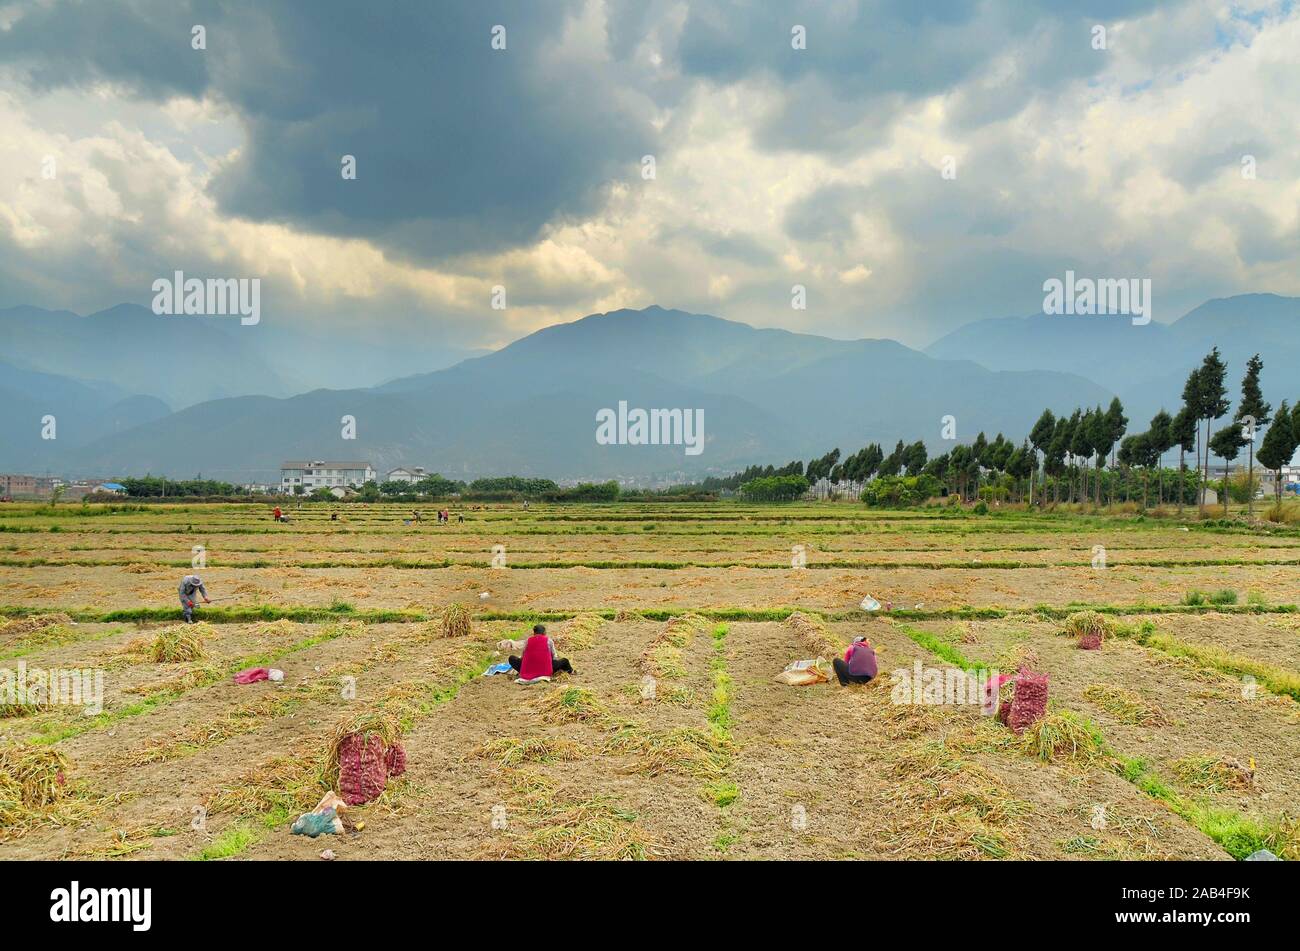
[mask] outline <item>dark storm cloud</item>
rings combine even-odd
[[[61,4],[27,13],[0,42],[33,84],[43,87],[110,80],[153,98],[207,94],[235,108],[248,134],[247,147],[211,184],[223,211],[255,220],[278,221],[332,235],[367,238],[400,257],[428,260],[466,252],[493,251],[529,243],[548,224],[586,217],[599,209],[610,180],[631,178],[655,139],[645,106],[607,79],[594,49],[575,48],[568,57],[555,54],[568,21],[582,9],[578,0],[548,3],[407,3],[372,5],[330,0],[311,4],[134,4],[113,6]],[[191,24],[207,26],[207,50],[190,50]],[[339,173],[342,155],[356,156],[358,178],[346,182]],[[496,23],[506,27],[507,49],[492,50],[490,32]]]
[[[272,26],[282,58],[303,68],[296,99],[269,113],[259,103],[264,85],[252,63],[238,85],[227,90],[250,125],[250,149],[213,186],[225,209],[249,217],[282,218],[328,233],[366,237],[419,258],[498,249],[532,242],[546,224],[590,215],[600,208],[606,182],[633,177],[640,156],[651,149],[652,131],[647,121],[579,56],[562,61],[551,54],[573,4],[445,5],[436,16],[346,16],[276,19]],[[357,156],[358,180],[343,181],[339,159],[346,153]],[[506,26],[507,50],[490,49],[490,30],[496,23]],[[298,115],[290,122],[278,114],[287,106]]]
[[[164,98],[176,95],[200,95],[208,83],[209,60],[196,54],[190,47],[191,26],[211,21],[216,4],[178,1],[169,3],[57,3],[22,6],[22,14],[10,30],[0,30],[0,64],[15,66],[34,90],[43,91],[68,86],[81,86],[106,80],[121,84],[148,98]]]
[[[225,213],[374,243],[396,257],[423,263],[528,245],[550,226],[587,218],[602,209],[610,182],[635,179],[640,156],[667,148],[650,122],[653,112],[679,103],[693,84],[774,76],[780,84],[752,135],[762,149],[859,153],[917,98],[956,88],[1028,37],[1018,74],[1003,84],[962,86],[948,121],[972,127],[1011,115],[1046,88],[1103,67],[1086,43],[1089,23],[1144,12],[1157,0],[1099,3],[1062,15],[1055,3],[912,2],[908,0],[775,4],[762,0],[691,2],[679,30],[680,7],[662,0],[608,5],[606,34],[567,35],[586,7],[580,0],[358,3],[351,0],[254,4],[197,0],[140,0],[125,3],[55,3],[28,7],[0,40],[0,53],[37,90],[110,81],[148,99],[206,95],[233,108],[248,139],[235,160],[222,167],[209,186]],[[652,37],[683,75],[667,79],[635,60],[638,45]],[[797,22],[808,30],[808,50],[791,50],[790,29]],[[489,31],[498,23],[507,29],[507,50],[492,50]],[[358,178],[346,182],[339,173],[343,155],[356,156]],[[190,49],[192,25],[207,29],[207,50]]]

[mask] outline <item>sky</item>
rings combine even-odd
[[[533,330],[593,313],[652,304],[840,338],[889,337],[919,347],[972,320],[1041,311],[1044,281],[1067,271],[1099,278],[1150,278],[1155,320],[1170,322],[1208,298],[1254,291],[1300,296],[1300,16],[1293,2],[955,2],[563,0],[392,3],[0,0],[0,307],[28,304],[87,313],[125,301],[149,305],[153,281],[181,269],[187,276],[261,279],[263,324],[340,342],[364,333],[464,348],[498,347]],[[806,288],[806,308],[792,307],[794,285]],[[344,156],[355,157],[355,179],[343,175]]]

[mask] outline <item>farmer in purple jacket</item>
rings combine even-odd
[[[867,683],[877,675],[877,660],[874,650],[864,637],[856,637],[847,649],[843,659],[837,658],[833,659],[833,666],[841,686]]]

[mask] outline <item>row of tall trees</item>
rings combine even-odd
[[[704,492],[716,492],[724,490],[737,491],[744,484],[758,479],[785,476],[804,476],[804,463],[800,461],[793,461],[781,467],[756,465],[749,467],[742,471],[729,476],[719,477],[710,476],[697,483],[687,487]]]
[[[890,454],[886,456],[881,445],[874,443],[841,460],[838,447],[823,456],[809,461],[804,473],[809,482],[813,483],[824,477],[833,482],[844,480],[866,482],[874,476],[918,475],[926,467],[928,454],[925,444],[919,440],[909,445],[900,440]]]
[[[865,482],[875,477],[931,475],[963,498],[975,497],[986,480],[1009,486],[1010,493],[1031,503],[1070,501],[1115,502],[1117,492],[1125,499],[1135,490],[1129,474],[1140,473],[1142,503],[1146,507],[1153,474],[1157,501],[1163,505],[1167,487],[1181,510],[1186,501],[1195,501],[1204,512],[1211,454],[1224,462],[1224,505],[1226,509],[1229,467],[1245,450],[1247,458],[1248,507],[1253,511],[1255,460],[1277,473],[1277,493],[1281,494],[1281,471],[1300,446],[1300,400],[1290,409],[1284,401],[1274,417],[1260,385],[1263,362],[1257,354],[1248,361],[1232,423],[1214,428],[1228,411],[1227,366],[1215,347],[1188,376],[1182,395],[1182,405],[1175,415],[1162,408],[1150,421],[1145,431],[1126,435],[1130,421],[1118,396],[1107,407],[1077,408],[1065,416],[1046,408],[1019,446],[999,433],[990,441],[982,431],[972,442],[930,459],[924,443],[899,441],[889,455],[875,442],[842,459],[839,447],[808,462],[803,474],[811,484],[822,478]],[[1186,457],[1194,452],[1197,472],[1194,495],[1189,487]],[[1178,473],[1166,475],[1165,457],[1178,449]],[[1256,452],[1257,434],[1267,428]],[[754,476],[779,474],[769,469]]]

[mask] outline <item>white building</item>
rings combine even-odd
[[[427,473],[424,467],[416,466],[410,467],[400,467],[392,470],[387,473],[386,481],[393,482],[402,482],[410,484],[418,482],[427,477]]]
[[[1261,469],[1256,462],[1257,475],[1260,479],[1260,494],[1265,497],[1271,497],[1275,495],[1276,491],[1275,473],[1271,470]],[[1287,486],[1300,484],[1300,466],[1292,465],[1283,466],[1281,471],[1283,487],[1283,494],[1287,494]]]
[[[337,489],[341,490],[348,487],[360,487],[365,483],[376,479],[376,472],[367,461],[318,461],[285,461],[281,467],[281,491],[287,494],[307,494],[317,488]]]

